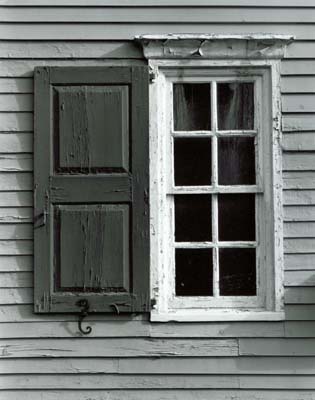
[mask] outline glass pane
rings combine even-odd
[[[175,242],[192,241],[211,241],[211,195],[175,195]]]
[[[218,199],[219,233],[219,241],[255,241],[255,194],[219,194]]]
[[[219,185],[245,185],[255,184],[256,180],[255,161],[255,153],[254,138],[250,137],[226,137],[218,139],[218,169]]]
[[[218,119],[218,126],[219,130],[250,130],[254,129],[254,83],[235,83],[217,83]]]
[[[221,296],[256,296],[256,253],[255,249],[226,248],[219,250],[219,262],[220,284],[219,282]]]
[[[212,296],[212,253],[212,249],[176,249],[176,296]]]
[[[210,84],[206,83],[197,84],[195,83],[178,83],[173,85],[174,122],[174,127],[175,131],[211,130],[211,119],[210,96]]]
[[[174,162],[175,184],[176,186],[187,185],[211,185],[211,138],[174,138]]]

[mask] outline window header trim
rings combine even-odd
[[[141,44],[143,48],[144,57],[148,59],[168,59],[172,58],[187,59],[279,59],[284,58],[286,46],[296,38],[292,35],[272,34],[228,34],[230,35],[218,34],[164,34],[162,35],[144,35],[136,36],[135,40]]]

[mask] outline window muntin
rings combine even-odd
[[[246,77],[217,75],[209,77],[169,77],[166,81],[166,92],[171,100],[167,105],[166,117],[167,135],[165,152],[168,156],[167,188],[165,194],[167,214],[170,221],[168,252],[170,265],[170,306],[176,308],[188,307],[239,308],[255,308],[263,306],[263,287],[264,277],[260,270],[261,223],[258,222],[258,217],[262,212],[259,197],[263,196],[263,183],[260,174],[262,160],[259,151],[260,144],[261,92],[261,76]],[[232,202],[234,210],[230,207],[230,226],[227,226],[227,218],[221,218],[227,204]],[[196,110],[201,103],[204,116],[200,116]],[[224,109],[222,102],[225,98],[227,105]],[[192,121],[188,118],[191,109]],[[189,268],[192,274],[189,281]]]

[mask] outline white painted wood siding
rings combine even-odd
[[[315,400],[315,0],[194,0],[37,0],[0,0],[0,306],[0,400],[207,400]],[[77,315],[33,315],[32,205],[33,131],[33,68],[40,65],[101,65],[130,63],[143,64],[142,51],[131,41],[136,34],[183,33],[235,33],[258,32],[293,34],[297,39],[289,47],[282,65],[283,142],[285,279],[286,320],[282,322],[150,323],[144,316],[91,316],[87,318],[94,331],[88,338],[81,338],[77,328]]]

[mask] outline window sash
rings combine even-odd
[[[259,252],[261,234],[260,229],[261,221],[258,217],[261,212],[259,207],[261,203],[257,199],[257,194],[264,195],[264,189],[262,177],[260,173],[262,161],[260,151],[261,145],[260,134],[261,104],[262,99],[261,86],[261,77],[251,75],[250,77],[226,76],[219,75],[204,77],[167,77],[165,86],[166,134],[167,138],[165,152],[167,165],[163,166],[167,172],[166,201],[166,209],[169,209],[169,215],[164,217],[164,221],[169,221],[168,245],[169,261],[171,266],[170,271],[169,293],[170,297],[170,306],[175,308],[198,307],[241,307],[256,308],[263,306],[263,275],[260,267]],[[230,247],[256,248],[256,296],[219,296],[219,248],[228,247],[229,242],[223,243],[218,241],[218,193],[255,193],[255,218],[256,242],[230,242]],[[175,220],[174,195],[185,193],[195,194],[206,193],[212,194],[212,242],[205,243],[187,242],[175,242]],[[175,248],[212,248],[213,266],[213,296],[175,296]],[[174,179],[174,141],[176,137],[192,138],[211,137],[212,184],[208,186],[175,186]],[[218,150],[217,141],[218,137],[232,137],[230,136],[255,137],[255,159],[256,185],[218,185]],[[173,83],[210,83],[211,99],[211,131],[174,131]],[[217,98],[217,82],[254,82],[254,130],[242,131],[218,131]]]

